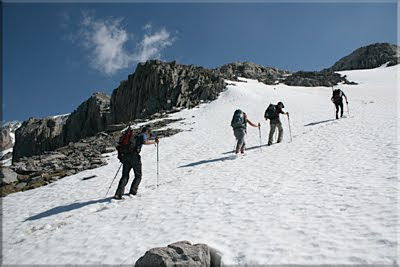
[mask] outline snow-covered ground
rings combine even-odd
[[[143,177],[138,196],[121,201],[111,200],[119,180],[120,173],[114,182],[108,196],[104,196],[119,166],[115,153],[109,156],[107,166],[83,172],[38,189],[12,194],[3,199],[3,264],[132,264],[149,249],[185,239],[193,243],[205,243],[222,251],[225,264],[392,264],[398,261],[398,181],[397,98],[399,66],[385,68],[341,72],[360,85],[340,85],[348,97],[350,113],[346,112],[346,118],[334,121],[334,108],[330,100],[331,88],[315,88],[291,87],[283,85],[269,86],[250,80],[245,83],[235,82],[215,102],[173,114],[177,118],[186,118],[173,126],[189,130],[161,140],[159,148],[159,185],[156,189],[156,148],[148,145],[142,149]],[[282,115],[285,142],[266,147],[269,126],[262,117],[268,104],[282,101],[289,112],[293,141],[290,142],[287,117]],[[262,145],[261,149],[258,129],[249,126],[246,138],[248,146],[247,154],[235,159],[230,152],[236,143],[229,123],[236,108],[244,109],[253,123],[261,122]],[[91,179],[82,178],[97,175]]]

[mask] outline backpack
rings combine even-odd
[[[132,141],[132,137],[133,131],[131,128],[128,128],[127,130],[123,132],[119,139],[118,143],[116,147],[118,152],[118,158],[121,162],[123,160],[125,155],[134,153],[133,152],[135,147],[135,140]]]
[[[244,117],[244,113],[239,109],[235,111],[233,117],[231,121],[231,126],[234,128],[232,129],[241,128],[245,128],[246,126],[246,122]]]
[[[332,98],[336,103],[336,101],[340,101],[342,97],[342,93],[343,94],[341,90],[339,89],[335,89],[333,92]]]
[[[276,106],[272,104],[270,104],[266,110],[264,115],[265,119],[272,119],[276,118]]]

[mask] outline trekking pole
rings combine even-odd
[[[112,181],[112,182],[109,187],[105,196],[106,197],[115,179],[116,178],[119,171],[123,164],[121,162],[121,164],[118,169],[116,174],[115,175],[113,180]]]
[[[261,135],[261,130],[259,125],[258,130],[259,128],[259,133],[260,145],[260,151],[262,151],[262,147],[261,146],[262,146]]]
[[[287,115],[288,119],[288,123],[289,127],[290,139],[292,143],[292,137],[290,123],[289,114]]]
[[[158,188],[159,171],[159,144],[156,145],[157,149],[157,180],[156,187]]]

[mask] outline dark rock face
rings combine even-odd
[[[220,72],[222,77],[226,79],[233,80],[237,80],[237,77],[242,77],[250,79],[255,79],[266,84],[271,85],[277,83],[287,75],[291,72],[281,70],[274,68],[261,66],[254,63],[248,62],[235,62],[228,64],[224,65],[216,69],[216,70]]]
[[[324,86],[330,87],[336,85],[341,82],[348,84],[355,84],[348,81],[345,77],[340,75],[340,74],[328,71],[312,72],[305,72],[301,71],[292,74],[283,80],[283,83],[290,86],[303,86],[307,87]]]
[[[218,267],[222,266],[221,254],[220,254],[213,249],[204,244],[197,244],[193,245],[187,241],[181,241],[168,245],[167,247],[155,248],[149,250],[136,262],[135,267],[166,266],[164,267],[179,266],[185,266]]]
[[[43,119],[39,119],[31,118],[22,123],[21,127],[16,130],[15,135],[15,142],[13,152],[13,161],[18,161],[21,157],[42,154],[43,152],[53,150],[64,145],[62,132],[67,116],[58,116],[54,117],[50,117]]]
[[[365,69],[370,69],[379,67],[386,63],[389,63],[388,66],[391,66],[399,64],[399,60],[400,48],[399,46],[386,43],[378,43],[362,47],[356,50],[347,56],[344,57],[338,61],[331,67],[327,70],[336,71],[346,70]]]
[[[208,101],[215,100],[220,92],[224,91],[225,85],[224,80],[220,77],[216,71],[190,65],[182,65],[171,62],[167,63],[156,60],[152,60],[145,63],[139,63],[135,72],[133,75],[129,75],[128,80],[122,82],[118,88],[113,91],[111,98],[111,111],[112,123],[128,122],[140,118],[145,118],[155,113],[170,110],[177,107],[191,108],[197,105],[202,101]]]
[[[63,132],[64,144],[77,141],[82,138],[95,135],[97,133],[105,130],[107,126],[107,120],[109,116],[110,104],[110,97],[103,93],[98,92],[93,94],[90,98],[81,104],[68,118],[64,126]]]

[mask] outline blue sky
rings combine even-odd
[[[3,3],[2,23],[3,67],[2,101],[4,121],[17,120],[22,121],[32,117],[40,118],[60,114],[70,113],[95,92],[100,91],[110,95],[115,88],[134,71],[138,62],[154,58],[186,64],[192,64],[212,68],[235,61],[249,61],[290,71],[306,70],[322,70],[359,47],[378,42],[397,43],[397,3],[380,3],[196,3],[84,3]]]

